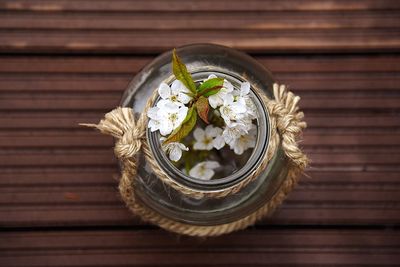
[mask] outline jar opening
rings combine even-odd
[[[255,127],[254,134],[255,143],[253,147],[249,147],[239,155],[234,152],[234,146],[229,147],[225,146],[220,150],[213,149],[212,153],[205,149],[189,153],[184,151],[182,159],[174,164],[162,148],[161,135],[157,132],[151,132],[148,128],[147,135],[150,147],[158,163],[168,175],[179,183],[195,189],[211,191],[218,190],[231,186],[239,182],[257,167],[266,151],[269,140],[269,119],[267,110],[260,98],[253,90],[255,85],[251,84],[248,96],[254,104],[258,116],[254,120]],[[191,73],[195,82],[199,83],[203,81],[212,74],[229,81],[237,90],[244,81],[243,77],[233,75],[232,73],[228,74],[223,71],[214,68],[210,69],[204,66]],[[208,180],[199,179],[191,176],[189,170],[192,170],[197,162],[190,157],[209,161],[218,162],[219,167],[215,168],[213,178]],[[189,137],[185,142],[192,145],[199,141],[193,137]],[[171,85],[176,77],[172,76],[164,82]],[[204,129],[205,123],[197,121]],[[212,140],[203,140],[205,142]],[[214,126],[209,126],[210,129]],[[154,102],[157,103],[159,99]]]

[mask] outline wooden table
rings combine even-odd
[[[0,9],[0,266],[195,266],[332,266],[400,266],[400,113],[400,1],[376,0],[283,0],[279,1],[241,0],[171,0],[108,1],[102,0],[1,0]],[[77,122],[96,122],[106,112],[116,106],[130,79],[147,63],[160,53],[181,44],[208,42],[226,45],[248,52],[270,69],[278,81],[288,84],[295,93],[299,94],[309,127],[304,136],[303,147],[313,161],[308,174],[274,216],[247,230],[218,238],[200,239],[177,236],[141,222],[127,211],[117,193],[117,165],[113,156],[112,139],[78,126]]]

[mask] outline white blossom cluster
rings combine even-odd
[[[165,136],[169,134],[181,124],[187,115],[188,109],[185,105],[192,99],[188,94],[190,92],[179,80],[175,80],[170,87],[167,83],[161,83],[158,89],[158,92],[161,98],[158,102],[156,106],[149,109],[147,114],[150,119],[148,125],[152,132],[159,130],[161,135]]]
[[[209,124],[203,129],[199,127],[195,128],[193,132],[194,141],[193,150],[210,150],[215,149],[219,150],[226,145],[238,155],[242,155],[246,149],[255,147],[256,141],[256,126],[252,121],[257,118],[257,112],[254,104],[249,95],[251,85],[247,82],[243,82],[239,89],[234,88],[230,82],[224,79],[223,87],[215,94],[208,96],[208,102],[215,114],[223,119],[225,125],[221,128]],[[158,92],[161,98],[158,102],[155,107],[150,108],[147,114],[150,120],[148,126],[152,132],[159,130],[162,137],[161,142],[167,136],[180,126],[186,117],[189,110],[187,104],[192,100],[189,89],[185,87],[183,83],[176,79],[170,86],[162,82],[158,89]],[[214,174],[214,169],[219,168],[220,164],[215,161],[204,161],[196,164],[189,172],[189,175],[195,178],[209,180]],[[188,147],[182,143],[178,142],[171,142],[162,146],[163,150],[167,153],[172,161],[178,161],[182,155],[182,151],[189,151]],[[214,75],[210,75],[205,81],[214,78],[218,77]]]

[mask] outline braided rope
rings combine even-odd
[[[266,106],[270,115],[271,138],[266,152],[260,165],[249,175],[239,183],[229,188],[216,192],[196,191],[179,184],[165,173],[154,157],[145,136],[147,125],[147,110],[152,106],[157,97],[155,92],[148,100],[144,110],[136,122],[132,109],[119,107],[106,114],[104,119],[97,124],[80,124],[82,125],[99,129],[102,133],[111,135],[117,139],[114,150],[115,154],[122,163],[122,174],[119,185],[120,194],[130,210],[145,220],[154,223],[167,230],[182,234],[197,236],[213,236],[227,233],[244,228],[255,223],[256,221],[269,214],[280,204],[297,183],[299,174],[303,172],[308,162],[307,157],[302,153],[297,144],[297,140],[302,131],[307,126],[303,120],[304,114],[298,111],[298,102],[300,98],[292,93],[287,91],[285,86],[274,84],[274,100],[270,100],[264,93],[256,89],[255,90]],[[180,192],[197,198],[204,197],[212,197],[219,198],[236,193],[256,178],[266,167],[278,148],[280,141],[284,152],[290,161],[287,177],[273,197],[255,212],[239,220],[225,224],[213,226],[198,226],[177,222],[162,216],[142,203],[135,197],[134,186],[138,165],[138,153],[142,150],[147,161],[158,178]]]

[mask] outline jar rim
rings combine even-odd
[[[145,135],[149,141],[149,146],[157,162],[168,175],[171,179],[180,184],[194,189],[209,192],[222,190],[241,182],[244,179],[260,164],[267,150],[270,139],[270,120],[268,111],[261,98],[254,88],[256,85],[250,83],[250,96],[256,106],[259,113],[257,120],[257,139],[256,144],[251,154],[246,163],[230,175],[216,179],[206,180],[197,179],[185,174],[175,166],[172,163],[167,156],[160,148],[159,134],[155,132],[151,132],[148,128]],[[191,74],[194,76],[200,76],[202,75],[208,77],[209,74],[215,74],[219,77],[222,77],[227,79],[235,84],[238,84],[245,81],[244,77],[241,77],[235,73],[227,73],[223,70],[215,66],[200,66],[191,70]],[[163,82],[165,82],[170,85],[176,78],[172,75]],[[152,104],[154,105],[158,102],[159,98]]]

